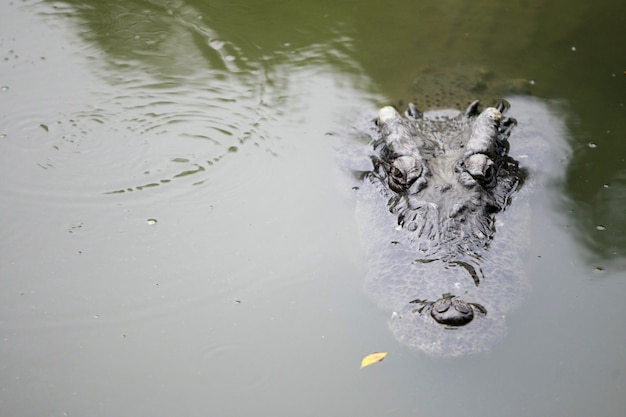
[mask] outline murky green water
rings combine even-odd
[[[509,415],[617,416],[626,408],[626,328],[623,295],[626,290],[626,131],[624,103],[626,60],[623,50],[625,5],[621,1],[376,2],[30,1],[4,2],[0,7],[0,322],[0,415],[337,415]],[[526,266],[532,290],[520,308],[507,317],[508,334],[488,355],[439,360],[405,348],[394,339],[387,327],[388,315],[377,308],[362,291],[365,262],[355,222],[355,202],[336,156],[354,124],[381,105],[415,101],[422,107],[462,104],[468,90],[487,101],[496,96],[532,95],[537,108],[548,109],[557,147],[536,174],[541,185],[532,196],[531,255]],[[378,349],[391,352],[382,364],[359,371],[360,357]],[[521,125],[534,121],[521,105],[517,117]]]

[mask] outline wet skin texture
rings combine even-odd
[[[417,248],[414,265],[425,265],[436,262],[443,266],[439,273],[446,274],[446,270],[455,267],[465,271],[464,277],[449,288],[442,288],[440,299],[427,300],[417,292],[404,302],[414,306],[409,312],[425,316],[442,327],[455,328],[466,325],[489,314],[488,309],[473,299],[465,299],[467,291],[458,291],[470,285],[479,287],[484,276],[481,268],[482,256],[495,234],[495,216],[510,204],[512,194],[522,186],[526,173],[509,154],[508,138],[517,121],[503,115],[507,107],[502,103],[479,112],[478,100],[455,117],[426,117],[411,104],[403,117],[392,107],[381,108],[375,121],[375,138],[371,155],[372,169],[364,175],[387,200],[387,208],[397,221],[397,228],[407,234],[411,247]],[[416,273],[430,273],[418,268]],[[440,280],[435,273],[431,280]]]

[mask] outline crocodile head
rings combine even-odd
[[[503,115],[506,106],[502,103],[479,112],[477,100],[471,104],[465,112],[452,117],[446,115],[426,117],[411,104],[404,117],[391,106],[380,109],[376,122],[378,133],[371,156],[373,168],[367,176],[388,199],[388,208],[397,221],[397,227],[405,231],[417,252],[415,263],[443,262],[448,266],[461,266],[467,273],[465,277],[478,287],[482,278],[480,257],[495,234],[495,214],[509,206],[511,194],[524,182],[525,171],[519,168],[517,161],[508,156],[508,137],[516,121]],[[464,317],[452,316],[444,320],[434,319],[443,324],[465,325],[472,320],[473,315],[466,315],[467,306],[475,305],[472,301],[454,297],[454,303],[433,301],[437,311],[447,307],[463,306],[449,311],[460,311]]]

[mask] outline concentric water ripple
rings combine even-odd
[[[6,89],[0,90],[2,137],[0,143],[0,191],[6,228],[2,231],[6,261],[20,265],[21,274],[32,278],[7,284],[4,317],[18,328],[35,333],[42,329],[88,329],[92,326],[119,330],[179,315],[198,305],[213,304],[260,289],[278,275],[272,257],[242,258],[264,244],[283,251],[295,241],[290,233],[298,233],[287,225],[307,215],[306,201],[290,202],[277,212],[276,196],[287,197],[296,175],[319,178],[314,169],[320,145],[309,145],[308,151],[293,151],[304,144],[299,135],[322,139],[331,106],[324,105],[324,111],[310,112],[310,101],[338,104],[343,93],[335,90],[331,101],[323,98],[333,87],[332,75],[324,84],[311,84],[316,73],[325,70],[315,56],[328,53],[321,44],[308,49],[285,48],[264,60],[275,60],[273,68],[247,57],[227,39],[221,39],[192,14],[173,13],[171,21],[159,14],[171,39],[147,45],[134,38],[120,51],[111,51],[93,32],[130,35],[128,22],[140,17],[120,12],[75,38],[68,32],[65,44],[39,39],[41,51],[33,56],[20,56],[24,43],[31,41],[26,30],[16,29],[16,40],[0,45],[0,54],[9,58],[0,64],[6,72]],[[32,14],[51,22],[77,22],[74,7],[47,8],[47,14]],[[32,259],[25,259],[18,242],[27,242]],[[321,66],[306,67],[309,57]],[[307,237],[301,247],[314,244]]]
[[[273,97],[259,71],[252,69],[236,72],[212,69],[186,61],[189,68],[176,64],[168,68],[175,72],[164,74],[162,62],[129,60],[129,56],[118,52],[103,64],[101,81],[94,80],[92,74],[76,74],[83,85],[79,86],[72,77],[58,77],[53,83],[43,84],[25,94],[16,87],[34,75],[30,72],[13,72],[11,84],[16,86],[14,111],[3,120],[3,155],[9,159],[2,167],[14,180],[0,184],[0,190],[4,195],[35,200],[45,196],[46,203],[99,204],[98,196],[126,194],[135,191],[166,192],[168,197],[193,190],[189,185],[204,185],[214,172],[215,164],[249,146],[255,152],[275,152],[266,126],[276,121],[279,114],[271,105],[281,98]],[[221,56],[223,62],[234,63],[224,55],[230,47],[228,42],[215,42],[216,37],[210,30],[199,25],[198,15],[191,12],[164,14],[160,11],[150,10],[140,16],[137,11],[122,10],[125,6],[117,5],[95,30],[115,33],[138,30],[136,19],[146,22],[157,15],[156,32],[174,31],[168,35],[186,43],[194,33],[207,37],[203,48]],[[93,66],[80,53],[106,53],[106,45],[77,44],[78,50],[59,52],[72,54],[66,60]],[[72,7],[57,5],[39,14],[52,21],[70,16]],[[151,45],[157,55],[171,56],[163,45]],[[46,70],[46,61],[33,66],[34,71]],[[202,57],[207,51],[196,51],[185,55]],[[59,100],[64,103],[62,112],[56,110]],[[184,32],[177,30],[183,21]],[[134,53],[141,46],[134,45]]]

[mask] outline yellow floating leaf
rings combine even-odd
[[[368,366],[381,361],[387,356],[387,352],[376,352],[366,356],[362,359],[361,366],[361,368]]]

